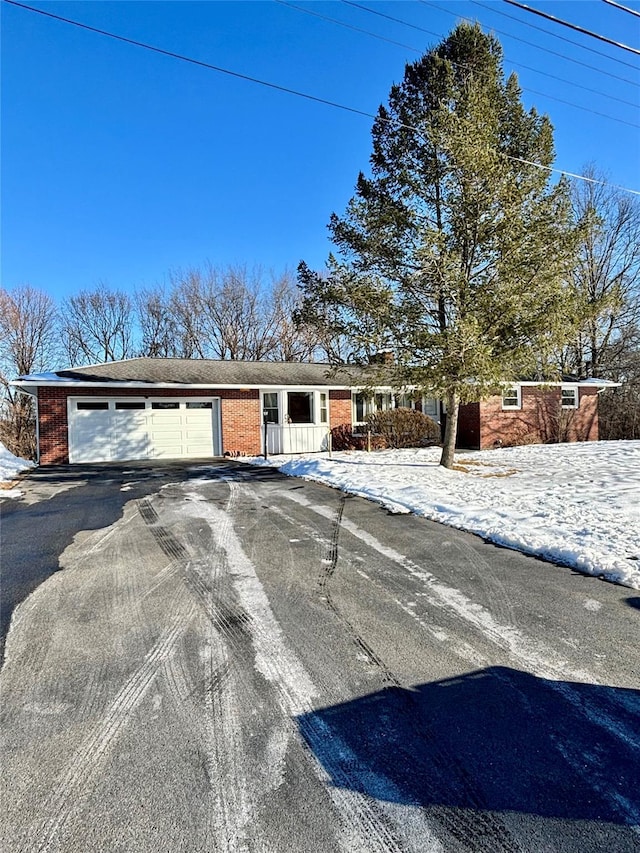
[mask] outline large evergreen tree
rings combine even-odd
[[[395,355],[394,384],[412,384],[446,400],[448,415],[442,465],[452,466],[459,404],[495,392],[501,383],[539,373],[546,357],[564,336],[569,314],[564,286],[573,259],[575,238],[566,184],[551,185],[549,168],[554,158],[552,128],[548,118],[524,109],[516,76],[503,79],[501,45],[475,25],[461,24],[437,47],[406,68],[403,82],[391,88],[388,106],[380,106],[374,126],[370,176],[359,175],[355,192],[344,217],[333,215],[329,226],[339,257],[330,257],[328,275],[318,275],[301,263],[298,276],[305,296],[300,319],[338,334],[348,334],[353,343],[355,360],[364,360],[377,349],[391,349]]]

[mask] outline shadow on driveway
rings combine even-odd
[[[424,684],[410,689],[390,688],[298,717],[297,721],[302,735],[335,785],[376,799],[430,808],[438,812],[468,810],[474,813],[515,812],[555,819],[604,821],[632,826],[640,808],[640,765],[637,709],[640,691],[543,679],[505,667],[493,667],[451,679]],[[632,801],[631,810],[617,804]]]

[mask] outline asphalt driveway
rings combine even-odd
[[[3,567],[13,612],[2,673],[3,851],[379,851],[637,851],[640,844],[640,712],[637,598],[627,590],[484,543],[474,537],[407,515],[392,515],[377,506],[327,488],[235,463],[191,465],[41,469],[25,479],[25,499],[2,507]]]

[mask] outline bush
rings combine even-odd
[[[331,429],[331,445],[332,449],[337,451],[350,450],[362,450],[366,448],[366,435],[359,433],[354,433],[351,425],[347,424],[342,424]]]
[[[394,448],[420,447],[439,443],[441,439],[440,426],[431,418],[421,412],[405,408],[398,408],[372,413],[365,418],[371,432],[382,438],[385,447]]]
[[[357,428],[355,429],[349,424],[342,424],[332,429],[331,432],[332,449],[337,451],[346,450],[366,450],[368,446],[368,439],[366,427]],[[370,444],[371,450],[378,450],[385,449],[387,445],[381,435],[371,435],[370,440]]]

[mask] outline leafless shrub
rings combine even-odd
[[[390,448],[399,448],[418,447],[439,443],[441,437],[440,426],[430,417],[418,411],[405,408],[398,408],[377,412],[367,415],[365,419],[372,433],[379,435],[383,438],[385,445]]]

